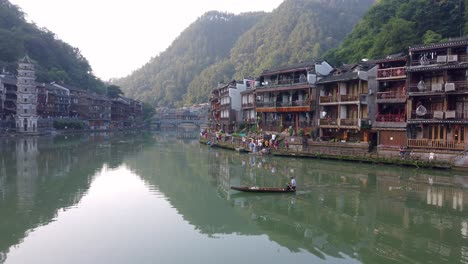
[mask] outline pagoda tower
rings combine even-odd
[[[18,69],[17,84],[17,109],[15,118],[16,122],[17,132],[22,133],[37,133],[37,123],[38,119],[36,107],[37,107],[37,91],[35,81],[35,69],[33,64],[29,57],[25,56],[24,58],[19,61]]]

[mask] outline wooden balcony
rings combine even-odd
[[[405,115],[400,115],[384,114],[380,114],[376,116],[376,122],[405,122],[406,120],[406,119]]]
[[[257,102],[256,107],[259,108],[302,108],[306,107],[306,108],[310,109],[311,106],[309,101],[307,100],[303,101],[297,101],[277,102]]]
[[[243,103],[242,106],[242,108],[253,108],[254,107],[254,103]]]
[[[333,96],[320,96],[320,104],[325,103],[338,103],[338,98]]]
[[[427,67],[433,66],[451,64],[468,62],[468,55],[464,54],[455,54],[451,55],[440,55],[433,58],[431,57],[427,57],[424,59],[418,58],[420,59],[413,59],[411,63],[411,66],[429,66]]]
[[[377,80],[381,80],[398,79],[406,78],[406,71],[405,67],[397,67],[395,68],[379,69],[377,73]]]
[[[277,107],[295,107],[310,106],[309,101],[292,101],[290,102],[277,102],[276,108]]]
[[[359,101],[359,96],[357,95],[340,95],[340,101],[343,102],[352,102]]]
[[[446,119],[444,120],[464,121],[468,121],[468,110],[466,111],[458,111],[452,110],[444,111],[446,112],[439,110],[441,111],[428,111],[426,115],[420,116],[416,115],[416,111],[412,111],[411,119],[414,120],[430,120],[435,119],[439,120]]]
[[[267,84],[264,84],[260,86],[258,86],[256,87],[261,89],[264,88],[278,87],[285,86],[307,85],[308,83],[307,79],[293,78],[295,79],[290,78],[292,79],[281,80],[277,80],[271,81]]]
[[[465,143],[460,143],[455,141],[445,140],[440,140],[420,139],[408,139],[407,143],[408,147],[413,148],[417,148],[436,149],[457,150],[457,151],[462,150],[464,150],[466,145]]]
[[[320,119],[319,121],[319,125],[322,126],[338,126],[338,119],[328,118],[323,118],[325,119]]]
[[[342,126],[353,127],[357,127],[358,125],[358,119],[340,119],[340,121],[339,125]]]
[[[406,100],[406,94],[402,89],[400,90],[390,91],[382,92],[378,92],[377,95],[377,101],[389,101],[402,99],[400,100]]]

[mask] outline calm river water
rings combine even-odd
[[[87,135],[18,139],[2,139],[0,143],[0,263],[224,263],[468,263],[468,177],[464,173],[316,160],[261,157],[208,148],[193,141],[152,134]],[[239,193],[228,189],[232,185],[284,186],[291,175],[297,176],[298,194],[263,195]]]

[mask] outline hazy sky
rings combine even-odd
[[[271,11],[278,6],[284,0],[169,0],[165,1],[153,0],[134,0],[130,1],[116,0],[9,0],[14,4],[18,5],[27,15],[27,19],[34,22],[40,27],[45,27],[55,33],[59,38],[73,46],[79,48],[90,63],[95,74],[105,80],[115,77],[123,77],[145,64],[151,58],[164,51],[181,32],[205,12],[212,10],[227,11],[233,13],[238,13],[250,11]]]

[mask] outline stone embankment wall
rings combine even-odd
[[[454,160],[454,153],[442,155],[436,154],[434,159],[429,159],[429,153],[421,152],[414,152],[410,155],[400,156],[399,149],[390,149],[383,151],[372,152],[369,148],[369,144],[364,142],[360,143],[336,142],[325,142],[308,140],[304,140],[300,137],[282,137],[279,139],[281,143],[278,148],[271,148],[271,154],[277,156],[332,159],[340,160],[387,164],[405,165],[409,166],[441,168],[446,169],[452,167]],[[201,137],[200,142],[205,144],[209,141],[212,146],[235,150],[233,149],[241,150],[248,149],[248,141],[244,145],[241,138],[237,137],[222,137],[218,140],[213,136],[208,135],[205,137]]]

